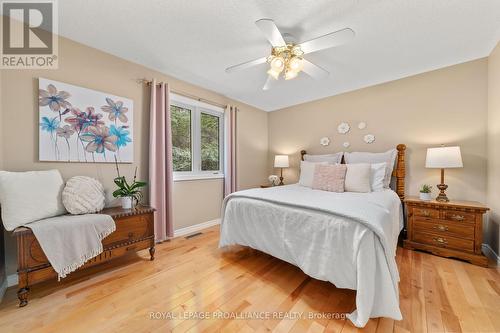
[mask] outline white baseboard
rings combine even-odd
[[[490,258],[496,262],[499,267],[500,265],[500,256],[487,244],[483,243],[482,246],[482,250],[485,255],[489,258]]]
[[[201,223],[187,227],[178,229],[174,231],[174,238],[183,236],[191,234],[210,227],[221,224],[220,223],[220,219],[217,219],[213,220]]]
[[[18,285],[18,276],[16,272],[15,274],[7,275],[7,287],[9,287],[13,286]]]

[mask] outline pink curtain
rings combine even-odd
[[[224,171],[225,175],[224,186],[224,196],[226,196],[233,192],[237,191],[236,157],[236,149],[237,113],[237,108],[232,106],[227,106],[225,113],[225,147],[226,145],[225,153],[226,151],[225,160],[225,167]]]
[[[165,83],[157,83],[154,79],[151,85],[150,121],[149,172],[150,204],[156,209],[155,216],[155,238],[157,242],[163,241],[173,236],[172,192],[173,188],[172,139],[169,94],[169,86]]]

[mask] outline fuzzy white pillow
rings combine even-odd
[[[347,170],[345,180],[345,192],[360,192],[364,193],[371,192],[370,176],[371,170],[371,165],[364,163],[359,163],[355,164],[347,164]]]
[[[39,220],[65,214],[66,211],[62,203],[61,196],[64,187],[64,183],[61,175],[58,170],[15,172],[0,171],[0,204],[3,224],[6,230],[11,231],[20,226]]]
[[[300,168],[300,173],[299,184],[303,186],[310,187],[312,187],[314,177],[315,167],[317,165],[326,165],[329,163],[327,162],[315,162],[301,161]]]
[[[104,188],[100,182],[94,178],[83,176],[75,176],[68,180],[62,194],[62,201],[67,211],[72,214],[82,214],[95,213],[100,211],[104,208],[105,202]]]

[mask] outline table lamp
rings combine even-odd
[[[444,202],[448,202],[449,200],[444,191],[449,187],[444,183],[444,168],[459,168],[463,167],[460,148],[459,146],[450,147],[446,147],[442,146],[444,147],[430,148],[427,149],[426,162],[426,168],[437,168],[441,169],[441,183],[437,187],[440,191],[439,195],[437,196],[436,201]]]
[[[281,170],[280,179],[280,183],[277,185],[284,185],[283,179],[283,168],[288,168],[289,166],[289,160],[288,155],[275,155],[274,166],[276,168],[280,168]]]

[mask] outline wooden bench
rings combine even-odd
[[[90,260],[77,270],[82,270],[87,268],[133,252],[149,248],[150,260],[154,260],[155,247],[154,230],[154,208],[141,206],[134,209],[110,208],[105,209],[100,213],[110,215],[114,220],[116,224],[116,230],[103,240],[104,251],[99,255]],[[57,278],[57,274],[52,267],[31,230],[26,227],[21,227],[13,230],[13,236],[17,237],[18,259],[18,266],[19,288],[17,294],[20,302],[18,306],[22,307],[27,305],[29,291],[32,285],[52,279]]]

